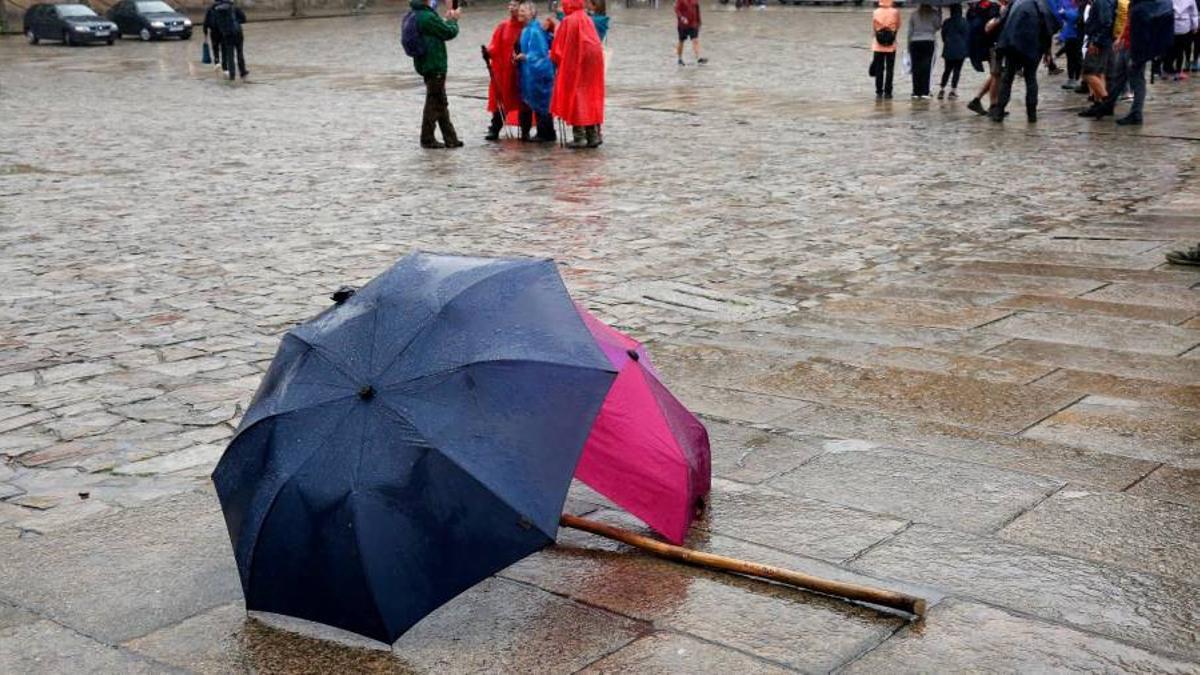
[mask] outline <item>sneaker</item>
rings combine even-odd
[[[968,103],[967,108],[976,114],[985,116],[989,113],[984,109],[979,98],[974,98]]]
[[[1142,117],[1140,115],[1130,114],[1116,120],[1116,124],[1120,126],[1138,126],[1142,125],[1143,121]]]
[[[434,140],[436,141],[421,142],[421,147],[427,149],[441,149],[447,147],[444,143]]]
[[[937,95],[937,99],[940,100],[944,100],[945,96],[945,91],[944,89],[940,89]]]
[[[681,58],[677,60],[677,65],[680,66],[684,66],[686,65],[684,61]]]
[[[952,89],[949,93],[947,98],[950,100],[954,100],[958,99],[958,95],[955,89]]]
[[[460,148],[464,146],[464,142],[455,138],[454,140],[445,142],[445,147],[453,149],[454,148]]]
[[[698,58],[697,63],[701,65],[706,64],[708,63],[708,59],[704,57],[700,57],[702,58]]]

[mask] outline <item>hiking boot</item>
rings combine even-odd
[[[566,146],[573,149],[578,149],[587,147],[586,133],[584,127],[578,126],[572,126],[572,140]]]
[[[1027,121],[1032,124],[1037,122],[1037,114],[1036,109],[1027,109]]]
[[[442,149],[448,147],[444,143],[434,140],[432,141],[422,141],[420,144],[422,148],[429,149]]]
[[[939,89],[939,91],[937,95],[937,99],[940,100],[944,100],[945,96],[945,90],[943,89]]]
[[[591,148],[598,148],[603,142],[598,125],[587,126],[585,131],[586,147]]]
[[[1000,123],[1003,122],[1006,115],[1004,111],[997,106],[992,106],[987,113],[990,120],[996,123]]]
[[[1143,124],[1143,120],[1141,115],[1131,113],[1123,117],[1116,120],[1116,124],[1122,126],[1139,126]]]
[[[707,64],[708,63],[708,59],[704,57],[702,57],[697,59],[697,63],[701,65]]]
[[[1080,117],[1087,118],[1100,119],[1107,115],[1111,115],[1113,110],[1103,103],[1094,103],[1093,105],[1077,114]]]
[[[979,115],[984,116],[988,115],[988,111],[984,109],[979,98],[973,98],[967,105],[967,109]]]

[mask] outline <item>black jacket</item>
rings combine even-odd
[[[1053,37],[1061,28],[1061,22],[1045,0],[1017,0],[1009,7],[996,47],[1010,55],[1018,55],[1027,61],[1036,62],[1049,50]]]
[[[951,15],[942,23],[941,32],[943,47],[942,55],[944,59],[950,60],[963,59],[967,58],[969,50],[969,26],[967,21],[962,15],[961,6],[955,5],[951,7]]]
[[[1101,48],[1109,48],[1113,42],[1113,30],[1116,13],[1116,4],[1114,0],[1092,0],[1091,7],[1084,25],[1083,35],[1087,40],[1089,45],[1095,45]]]

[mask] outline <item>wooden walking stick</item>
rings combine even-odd
[[[563,514],[560,520],[561,525],[598,535],[630,545],[664,558],[694,565],[778,582],[817,592],[904,611],[917,617],[925,616],[926,600],[895,591],[822,578],[790,570],[703,552],[669,544],[625,530],[580,517]]]

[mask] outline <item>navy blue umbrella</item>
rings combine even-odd
[[[248,609],[301,617],[391,643],[433,610],[482,579],[554,541],[559,517],[581,450],[616,373],[577,312],[551,260],[471,258],[418,253],[409,256],[329,310],[287,333],[243,421],[213,474],[234,549]]]

